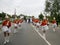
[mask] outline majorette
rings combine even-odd
[[[44,38],[45,36],[46,30],[48,30],[49,29],[47,25],[48,23],[48,22],[45,16],[44,17],[41,24],[43,33]]]
[[[57,25],[56,23],[57,23],[55,19],[55,16],[52,21],[53,30],[55,33]]]
[[[14,33],[16,33],[18,28],[18,20],[16,16],[15,19],[13,23],[14,23]]]
[[[2,29],[4,33],[4,37],[5,39],[4,43],[5,45],[8,41],[9,43],[9,38],[11,30],[10,31],[11,23],[8,16],[7,15],[6,13],[5,19],[2,24]]]

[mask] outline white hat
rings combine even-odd
[[[56,17],[52,18],[55,19],[55,18]]]
[[[43,19],[46,19],[45,15]]]
[[[9,18],[7,15],[7,13],[5,17],[5,18]]]

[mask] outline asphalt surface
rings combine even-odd
[[[60,45],[60,26],[56,28],[56,32],[55,33],[52,29],[52,25],[49,25],[49,30],[46,31],[46,40],[52,45]],[[41,28],[37,31],[39,31],[40,34],[41,32],[41,36],[43,34]]]
[[[12,33],[10,38],[10,42],[6,44],[6,45],[48,45],[47,42],[39,34],[40,33],[42,35],[42,30],[40,29],[38,30],[38,32],[35,31],[35,27],[33,27],[33,25],[27,23],[22,23],[22,25],[21,28],[17,29],[18,32],[16,34],[13,34],[13,31],[12,31]],[[60,29],[58,27],[57,29],[56,32],[53,32],[52,27],[51,26],[49,26],[50,29],[49,30],[47,30],[47,32],[46,32],[46,39],[51,45],[60,45]],[[5,45],[3,43],[4,42],[3,32],[2,33],[0,33],[0,45]],[[13,26],[12,26],[12,30],[14,30]],[[37,30],[37,29],[36,29]],[[38,32],[39,32],[39,33]]]

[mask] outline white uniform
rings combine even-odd
[[[57,24],[55,23],[51,25],[53,26],[51,27],[56,28],[57,26]]]

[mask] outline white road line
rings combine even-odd
[[[32,24],[31,25],[39,35],[42,39],[44,39],[45,42],[49,45],[51,45],[51,43],[45,39],[41,33],[35,28],[34,27]]]

